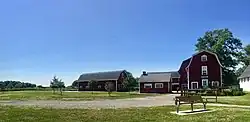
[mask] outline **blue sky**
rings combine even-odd
[[[227,0],[160,0],[57,0],[6,0],[0,2],[0,43],[1,47],[0,56],[0,80],[20,80],[44,85],[48,85],[51,78],[56,75],[63,79],[67,86],[81,74],[87,72],[104,71],[125,69],[131,72],[136,76],[139,76],[143,70],[150,71],[164,71],[177,70],[181,62],[192,55],[197,38],[203,35],[208,30],[220,28],[228,28],[239,38],[243,40],[245,45],[250,42],[250,0],[233,1]]]

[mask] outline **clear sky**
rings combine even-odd
[[[183,0],[4,0],[0,2],[0,44],[1,48],[0,55],[0,80],[16,80],[27,81],[38,84],[48,85],[51,78],[56,75],[63,79],[67,85],[71,84],[73,80],[77,79],[80,74],[88,72],[104,71],[125,69],[131,72],[136,76],[139,76],[143,70],[150,71],[168,71],[177,70],[183,60],[191,56],[194,52],[194,45],[199,37],[201,36],[208,30],[220,28],[229,28],[236,36],[243,40],[245,44],[250,42],[250,0]]]

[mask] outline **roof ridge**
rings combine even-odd
[[[126,70],[115,70],[113,71],[107,71],[95,72],[84,73],[81,75],[93,74],[104,73],[117,72],[121,72]]]

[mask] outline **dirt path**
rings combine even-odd
[[[0,105],[4,105],[23,106],[33,106],[42,107],[57,108],[64,109],[62,108],[75,109],[75,108],[82,109],[92,109],[111,108],[122,108],[141,107],[146,107],[159,106],[170,105],[174,105],[174,101],[173,98],[179,94],[167,94],[169,95],[156,96],[141,98],[120,99],[114,100],[109,100],[89,101],[66,101],[46,100],[42,100],[36,101],[38,100],[18,101],[0,101]],[[246,108],[250,108],[250,106],[233,105],[223,104],[217,104],[209,103],[206,105],[211,106],[220,106],[229,107]],[[195,104],[198,105],[202,105],[200,104]]]
[[[5,105],[24,106],[34,106],[43,107],[62,108],[90,108],[94,109],[101,108],[121,108],[140,107],[160,106],[165,105],[174,105],[174,103],[173,98],[178,95],[176,94],[167,94],[169,95],[156,96],[141,98],[120,99],[113,100],[109,100],[89,101],[66,101],[46,100],[42,100],[36,101],[38,100],[19,101],[0,101],[0,105]]]

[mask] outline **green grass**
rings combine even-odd
[[[107,92],[93,92],[93,95],[92,92],[63,92],[63,93],[62,97],[59,92],[57,92],[54,94],[53,95],[52,91],[8,91],[10,92],[0,93],[0,100],[87,100],[106,99],[115,99],[132,98],[139,97],[152,96],[156,94],[144,94],[130,93],[130,94],[127,92],[114,92],[110,95],[112,96],[108,96]]]
[[[218,103],[227,104],[243,105],[249,105],[250,107],[250,93],[245,94],[247,95],[241,96],[222,96],[218,97]]]
[[[246,109],[234,108],[222,108],[218,107],[214,108],[209,107],[210,109],[214,109],[217,111],[212,112],[181,116],[179,115],[169,113],[176,110],[174,106],[153,107],[149,108],[142,108],[120,109],[102,109],[98,110],[88,109],[90,110],[84,109],[63,109],[35,108],[25,107],[21,108],[15,107],[0,106],[0,111],[1,115],[0,117],[0,121],[8,122],[236,122],[234,121],[241,122],[245,122],[250,121],[250,110]],[[181,109],[190,109],[190,106],[182,106]],[[199,108],[201,106],[195,106],[195,108]]]

